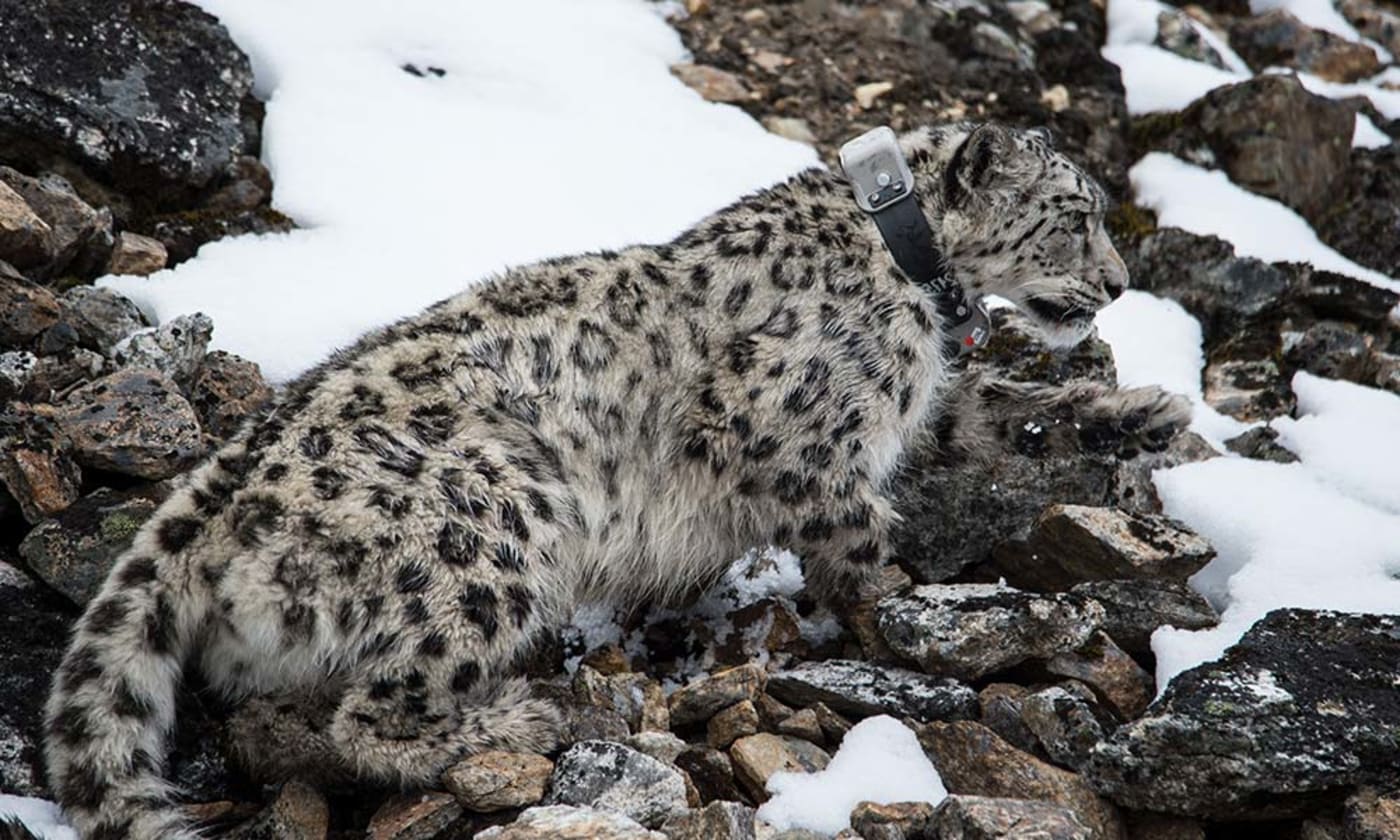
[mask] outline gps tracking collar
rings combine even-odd
[[[915,186],[913,175],[899,147],[894,133],[889,127],[878,127],[846,143],[839,151],[841,167],[851,183],[858,206],[871,215],[896,265],[909,280],[930,290],[950,343],[955,343],[960,355],[985,345],[990,336],[991,323],[981,298],[969,303],[961,285],[953,276],[945,256],[936,245],[927,221],[914,196]]]

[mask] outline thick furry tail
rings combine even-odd
[[[142,552],[140,537],[135,548],[124,556],[78,623],[47,704],[46,756],[51,789],[83,838],[131,838],[135,840],[193,838],[172,801],[173,788],[161,779],[168,735],[174,723],[175,697],[184,658],[207,610],[205,589],[175,583],[178,563],[157,564],[152,552]]]

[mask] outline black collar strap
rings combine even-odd
[[[913,177],[890,129],[880,127],[844,145],[841,151],[842,165],[851,181],[859,205],[871,215],[895,264],[910,281],[930,290],[951,351],[954,345],[960,355],[985,345],[990,336],[990,320],[981,299],[969,303],[962,286],[953,276],[945,256],[937,246],[915,194]]]

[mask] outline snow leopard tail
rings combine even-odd
[[[166,754],[166,741],[174,723],[177,689],[184,661],[209,611],[210,591],[196,575],[184,575],[187,566],[159,549],[188,519],[164,516],[139,533],[134,547],[121,558],[77,624],[48,701],[46,712],[46,757],[51,790],[83,838],[129,838],[133,840],[182,840],[196,837],[173,802],[175,788],[160,777]]]

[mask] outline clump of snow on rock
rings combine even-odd
[[[16,819],[41,840],[77,840],[77,834],[64,820],[58,806],[53,802],[35,798],[23,797],[0,793],[0,828],[4,828],[5,820]]]
[[[767,789],[774,796],[759,808],[757,817],[779,830],[800,829],[831,835],[849,827],[850,812],[863,800],[883,804],[899,802],[925,802],[936,805],[946,798],[947,792],[936,770],[921,747],[914,732],[894,718],[882,715],[861,721],[846,734],[838,751],[826,769],[815,773],[777,772],[768,780]]]
[[[203,0],[198,4],[219,17],[252,60],[259,94],[267,99],[263,156],[274,177],[273,205],[305,228],[287,234],[239,237],[208,244],[193,261],[149,276],[102,279],[162,320],[198,309],[216,323],[213,346],[251,359],[274,381],[286,380],[373,328],[418,311],[508,267],[558,255],[671,239],[695,221],[749,192],[819,163],[811,147],[776,137],[736,107],[708,103],[667,71],[686,56],[678,35],[648,3],[529,0],[494,3],[352,0]]]

